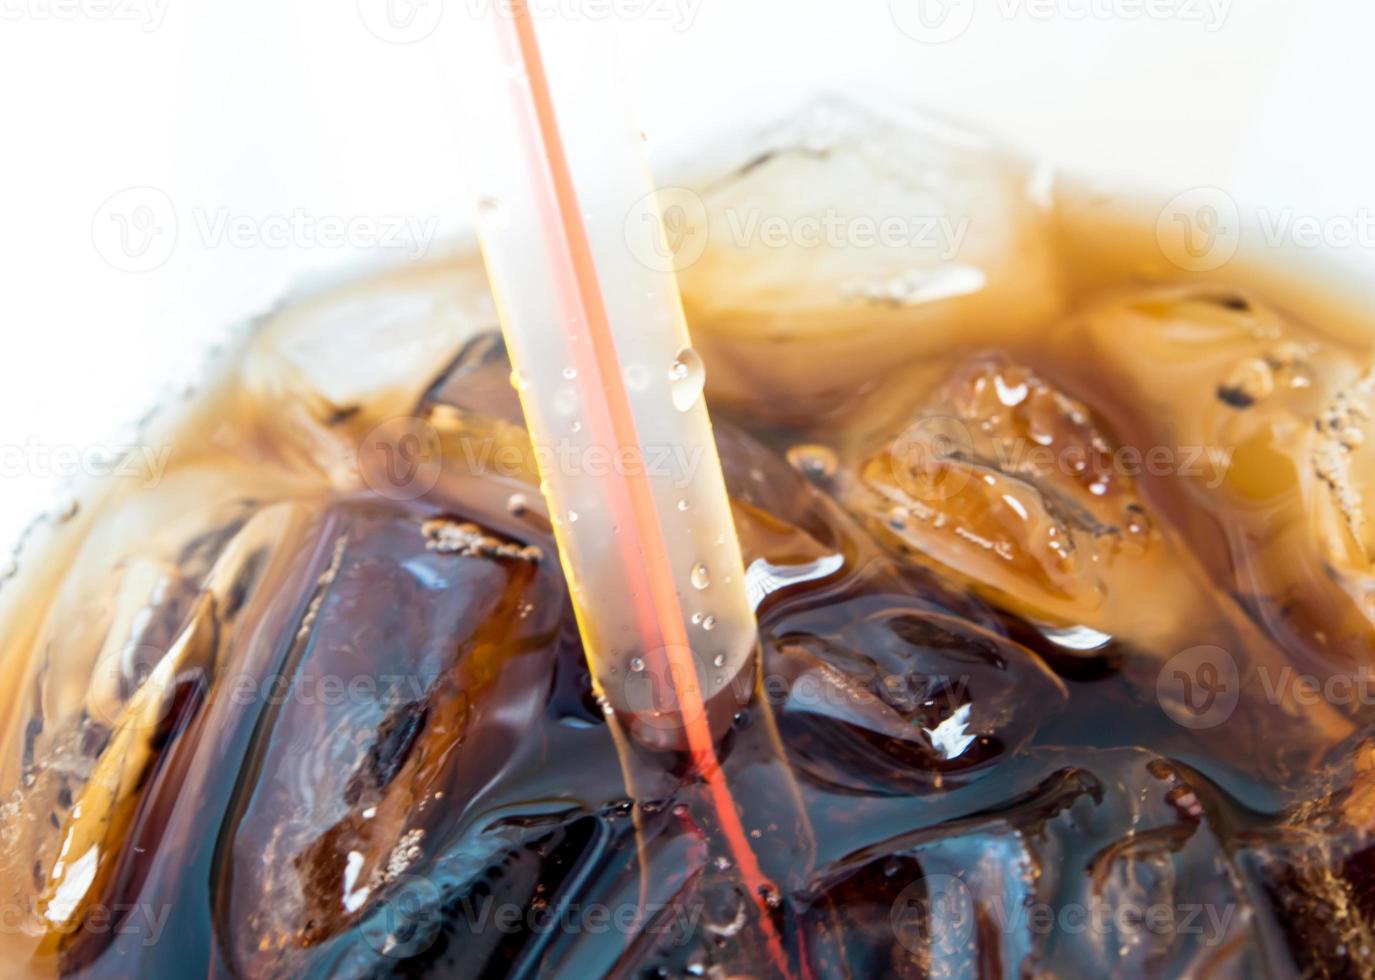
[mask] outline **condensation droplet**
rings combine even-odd
[[[642,672],[645,668],[645,663],[643,659],[639,657],[635,657],[630,660],[629,665],[632,672]]]
[[[579,517],[578,513],[574,510],[568,511],[567,519],[569,523],[576,523]]]
[[[689,508],[689,502],[685,499],[679,499],[677,502],[677,509],[681,512],[686,512]]]
[[[510,496],[507,502],[507,511],[514,516],[522,516],[527,512],[529,504],[528,499],[522,494],[517,493]]]
[[[709,615],[703,619],[701,626],[702,625],[703,630],[708,631],[714,630],[717,622],[715,616]],[[717,666],[721,666],[719,663]]]
[[[571,367],[565,367],[562,371],[562,377],[566,380],[574,380],[577,376],[578,373],[576,369],[570,366]]]
[[[700,397],[705,383],[705,369],[700,357],[692,348],[686,347],[679,351],[669,371],[671,394],[674,405],[679,411],[689,411]]]
[[[488,228],[497,229],[505,228],[509,222],[509,216],[505,206],[501,199],[491,196],[482,196],[478,202],[479,221]]]
[[[625,383],[628,389],[639,392],[647,390],[651,382],[651,373],[644,365],[636,364],[626,368],[624,374]]]
[[[713,660],[713,665],[718,668],[721,668],[725,666],[726,659],[724,654],[718,654]]]
[[[553,400],[554,409],[560,416],[572,416],[579,410],[580,402],[577,393],[571,389],[561,388],[555,394]]]
[[[690,580],[693,587],[699,590],[705,590],[710,584],[710,573],[708,567],[703,563],[699,562],[693,566],[690,575]]]

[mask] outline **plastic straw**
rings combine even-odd
[[[720,465],[702,395],[703,369],[690,343],[638,130],[624,108],[607,24],[549,19],[536,26],[524,2],[499,5],[463,32],[459,48],[469,105],[467,177],[478,202],[480,238],[564,566],[596,684],[606,706],[640,741],[655,747],[686,748],[707,786],[723,833],[745,882],[759,899],[770,889],[749,846],[714,752],[714,705],[727,701],[726,721],[751,689],[756,630]],[[630,235],[656,232],[659,251],[636,252]],[[777,963],[783,958],[767,914],[761,918]]]

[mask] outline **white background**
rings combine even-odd
[[[447,97],[425,43],[393,44],[371,32],[388,0],[0,0],[0,283],[0,463],[5,447],[104,446],[209,344],[218,329],[264,309],[307,274],[359,259],[350,249],[219,242],[184,220],[167,260],[151,271],[123,272],[103,259],[92,231],[107,199],[129,187],[153,187],[183,215],[264,217],[291,215],[417,219],[448,235],[467,224],[457,139],[445,109]],[[1244,198],[1321,215],[1349,215],[1374,204],[1369,61],[1375,6],[1363,0],[687,0],[562,0],[562,9],[615,10],[638,116],[655,155],[669,156],[743,120],[758,120],[819,90],[882,90],[972,125],[1069,170],[1166,188],[1218,183]],[[0,546],[53,499],[52,466],[6,467],[0,475]],[[461,16],[485,0],[417,0],[416,17]],[[908,36],[918,12],[940,33],[967,24],[953,39]]]

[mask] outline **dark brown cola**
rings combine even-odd
[[[592,687],[495,319],[472,254],[384,274],[294,302],[237,337],[198,392],[148,421],[142,442],[168,450],[158,471],[87,489],[74,517],[36,530],[0,595],[6,697],[0,709],[0,939],[10,975],[102,977],[965,976],[1365,976],[1375,971],[1375,692],[1366,686],[1374,614],[1371,344],[1365,335],[1245,276],[1192,279],[1132,251],[1084,259],[1088,230],[1062,214],[1023,225],[1016,269],[984,253],[989,296],[854,287],[797,319],[790,294],[747,304],[737,279],[768,258],[716,246],[684,276],[760,631],[758,674],[735,680],[741,705],[717,751],[748,839],[772,885],[748,895],[688,757],[620,737]],[[777,152],[704,196],[711,215],[760,183],[846,158],[843,133],[829,154]]]

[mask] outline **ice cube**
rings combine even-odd
[[[700,194],[683,189],[661,192],[671,242],[676,242],[685,309],[708,370],[708,393],[714,406],[743,405],[767,416],[808,421],[846,402],[894,366],[957,341],[974,344],[982,329],[1010,330],[1044,321],[1060,310],[1045,217],[1026,195],[1026,168],[999,155],[984,140],[901,106],[828,98],[753,139],[726,171],[702,175]],[[632,251],[647,229],[627,228]]]
[[[932,976],[981,975],[989,962],[1014,975],[1079,975],[1086,969],[1103,976],[1183,975],[1203,969],[1239,975],[1260,969],[1264,954],[1257,933],[1269,912],[1232,859],[1224,829],[1236,806],[1193,773],[1139,750],[1089,752],[1080,766],[1049,771],[1035,789],[996,808],[864,846],[818,873],[807,922],[825,926],[831,916],[845,938],[843,945],[809,944],[830,957],[815,967],[861,975]],[[1041,764],[1055,768],[1055,755],[1041,755]]]
[[[1178,624],[1197,618],[1200,575],[1183,559],[1142,496],[1117,443],[1095,411],[1033,370],[1003,354],[975,354],[935,363],[905,376],[870,408],[875,447],[860,464],[859,479],[842,488],[841,499],[875,533],[902,546],[911,555],[957,575],[990,600],[1051,628],[1086,627],[1106,636],[1124,637],[1149,649],[1166,649]],[[1148,592],[1153,598],[1149,606],[1120,599]]]
[[[802,776],[833,792],[882,795],[924,793],[973,779],[1022,747],[1045,718],[1053,716],[1067,696],[1063,685],[1032,652],[1005,638],[937,610],[909,595],[868,593],[843,601],[836,597],[824,609],[780,607],[764,624],[766,690],[777,705],[778,721],[791,760]]]
[[[1195,448],[1203,467],[1156,481],[1156,490],[1216,583],[1240,595],[1249,612],[1296,652],[1306,649],[1347,671],[1366,662],[1375,614],[1375,453],[1372,445],[1375,390],[1369,350],[1300,322],[1244,292],[1197,285],[1117,293],[1103,298],[1064,325],[1060,342],[1086,346],[1134,441]]]

